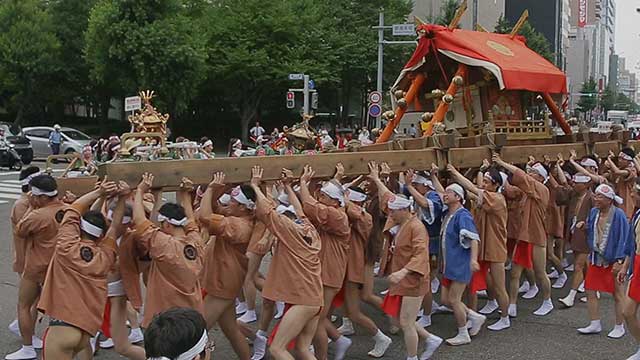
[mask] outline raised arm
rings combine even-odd
[[[447,170],[452,177],[453,177],[454,181],[458,183],[462,186],[471,194],[476,195],[480,193],[481,189],[477,187],[474,183],[461,174],[452,164],[447,164]]]
[[[143,195],[152,187],[154,177],[153,174],[147,173],[143,173],[142,179],[137,188],[134,199],[133,210],[133,220],[134,224],[139,225],[143,223],[147,220],[144,208],[143,201]]]
[[[186,217],[191,221],[195,221],[193,206],[193,203],[191,197],[194,187],[193,183],[189,178],[183,177],[180,184],[180,189],[177,193],[177,199],[179,204],[184,208]]]
[[[576,171],[584,175],[589,176],[592,180],[593,181],[598,184],[607,182],[606,181],[606,179],[600,175],[594,174],[590,172],[583,167],[576,161],[577,158],[577,154],[574,149],[570,151],[570,156],[569,161],[572,166],[576,169]]]
[[[121,236],[124,232],[124,228],[122,222],[124,216],[126,201],[129,196],[130,196],[131,190],[126,182],[120,181],[118,185],[117,203],[113,213],[112,221],[110,226],[106,233],[106,237],[109,238],[116,239]]]
[[[440,181],[438,177],[438,171],[439,173],[438,167],[437,165],[432,163],[431,167],[431,171],[430,173],[432,182],[433,182],[436,192],[442,197],[445,191],[445,190]]]
[[[386,209],[385,199],[387,198],[386,194],[391,193],[391,192],[383,182],[380,177],[380,171],[377,163],[373,161],[368,164],[370,173],[369,173],[368,177],[372,183],[376,184],[380,209]]]
[[[118,190],[118,186],[114,182],[104,180],[92,191],[82,196],[76,200],[73,204],[74,206],[81,214],[89,210],[94,202],[100,198],[114,193]]]
[[[315,200],[311,194],[309,189],[309,185],[311,180],[315,174],[313,170],[309,165],[305,165],[302,175],[300,179],[300,197],[303,202],[315,202]]]
[[[414,199],[416,204],[424,209],[428,206],[428,202],[426,198],[421,194],[417,191],[413,185],[412,180],[414,176],[414,170],[410,169],[405,172],[405,186],[407,190],[411,195]]]
[[[293,189],[292,185],[293,181],[293,175],[291,171],[287,169],[282,169],[282,181],[284,185],[288,198],[290,205],[294,207],[294,210],[298,216],[302,216],[304,214],[302,205],[299,200]]]
[[[158,221],[159,209],[161,208],[162,204],[162,189],[154,189],[156,190],[152,190],[152,192],[154,199],[154,205],[152,209],[150,214],[150,218],[149,218],[154,224],[159,225]]]
[[[213,202],[214,192],[218,191],[224,187],[225,173],[219,172],[214,174],[213,179],[208,185],[206,190],[202,198],[201,203],[199,215],[202,223],[207,223],[208,219],[213,213]]]

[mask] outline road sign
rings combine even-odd
[[[134,97],[129,97],[125,98],[124,106],[125,108],[124,110],[127,112],[141,109],[141,100],[140,96],[132,96]]]
[[[289,109],[291,109],[295,107],[295,96],[294,92],[289,91],[286,95],[286,107]]]
[[[315,84],[314,80],[309,80],[309,84],[308,85],[309,89],[315,89]]]
[[[303,80],[304,78],[304,74],[297,74],[293,73],[288,75],[289,80]]]
[[[368,112],[371,117],[377,117],[381,115],[382,109],[380,105],[376,103],[369,105],[369,107]]]
[[[379,103],[382,99],[382,95],[381,93],[377,91],[374,91],[369,94],[369,102],[375,104]]]
[[[416,35],[414,24],[393,24],[392,27],[392,32],[393,36],[412,36]]]

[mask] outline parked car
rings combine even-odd
[[[12,123],[0,122],[0,129],[4,131],[4,135],[5,139],[9,144],[13,145],[13,149],[17,152],[21,159],[22,163],[27,165],[31,163],[33,159],[34,155],[32,145],[30,140],[24,135],[19,127],[14,127]]]
[[[45,158],[52,154],[49,144],[49,137],[54,128],[52,127],[28,127],[23,129],[23,133],[31,142],[35,158]],[[61,127],[62,141],[60,148],[60,154],[81,153],[83,146],[87,145],[92,141],[91,137],[80,131],[72,128]]]

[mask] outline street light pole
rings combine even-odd
[[[376,90],[380,93],[382,93],[383,81],[383,59],[384,37],[384,9],[381,8],[379,13],[378,36],[378,56],[377,77],[377,81]],[[381,127],[381,119],[379,115],[376,119],[376,127],[379,128]]]
[[[303,79],[304,83],[303,90],[304,97],[303,106],[303,111],[304,115],[309,115],[310,111],[309,106],[309,85],[310,79],[309,75],[304,74]]]

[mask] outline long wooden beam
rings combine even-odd
[[[330,154],[256,157],[225,158],[206,160],[177,160],[138,162],[134,163],[126,162],[101,165],[98,172],[101,177],[106,176],[111,180],[116,181],[122,180],[132,185],[138,184],[143,173],[148,172],[155,175],[154,185],[160,187],[173,187],[179,184],[181,177],[187,177],[197,184],[209,183],[214,172],[225,172],[227,183],[240,183],[249,181],[251,176],[251,169],[257,165],[264,168],[263,180],[276,180],[280,179],[282,168],[291,169],[296,176],[301,175],[305,165],[309,165],[315,170],[317,178],[328,178],[334,176],[336,163],[341,162],[345,169],[345,175],[354,176],[369,173],[368,166],[369,161],[387,162],[393,171],[403,171],[411,168],[424,170],[430,168],[432,163],[438,162],[435,148],[417,150],[361,152],[350,152]]]

